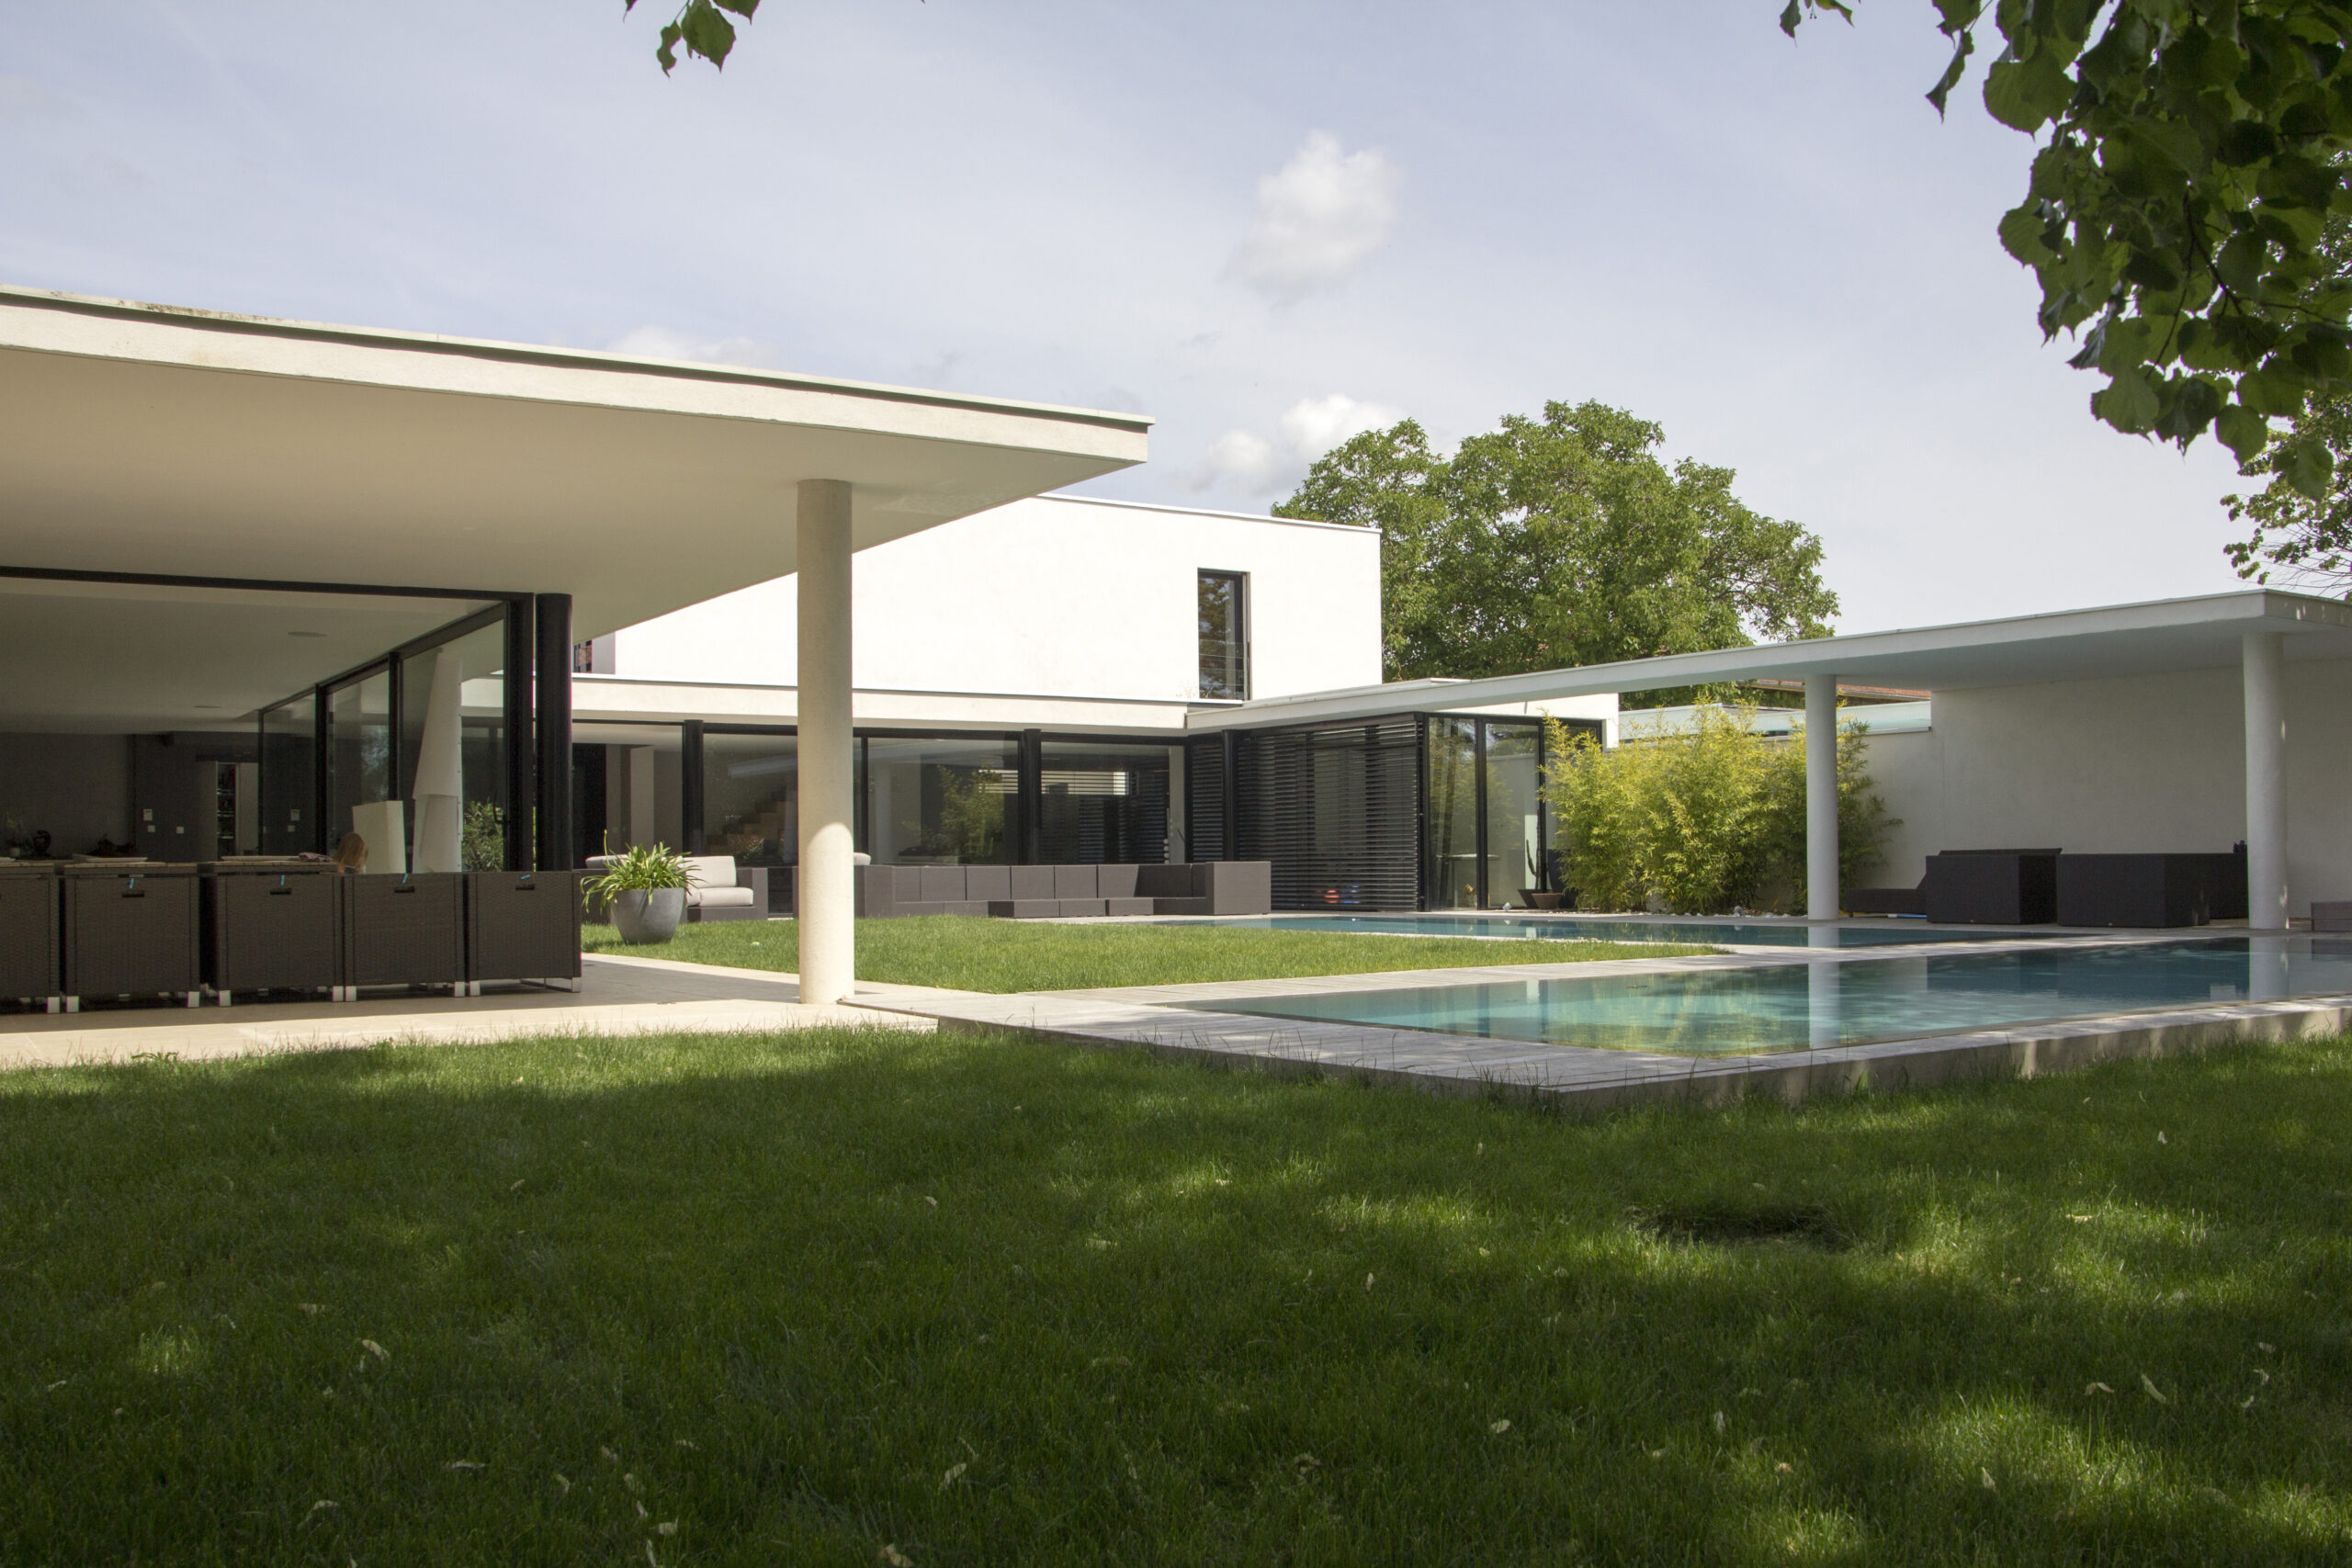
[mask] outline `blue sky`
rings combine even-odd
[[[1993,225],[2022,188],[2030,142],[1987,119],[1969,85],[1941,122],[1920,96],[1945,58],[1928,0],[1869,0],[1858,27],[1815,22],[1792,44],[1776,30],[1777,0],[1667,0],[1656,5],[1084,5],[1056,0],[768,0],[723,74],[689,61],[666,81],[650,57],[659,17],[594,0],[368,6],[131,0],[108,7],[103,35],[25,5],[0,10],[0,281],[233,310],[724,360],[994,395],[1142,410],[1159,417],[1151,465],[1091,488],[1133,499],[1257,511],[1282,496],[1323,443],[1401,412],[1451,441],[1551,400],[1602,399],[1664,424],[1668,451],[1737,468],[1743,500],[1819,532],[1849,631],[2226,589],[2224,494],[2240,481],[2218,447],[2181,455],[2098,427],[2085,410],[2095,383],[2039,341],[2031,277],[1999,252]]]

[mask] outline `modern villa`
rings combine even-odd
[[[2352,893],[2352,829],[2335,786],[2351,749],[2352,609],[2267,591],[1467,681],[1380,682],[1378,537],[1356,527],[1050,494],[1144,459],[1145,418],[563,350],[240,318],[28,290],[0,290],[0,501],[7,510],[0,804],[11,853],[134,853],[169,862],[330,851],[355,828],[373,841],[373,870],[566,870],[595,853],[657,840],[768,868],[768,912],[801,915],[811,995],[846,994],[852,860],[906,866],[1269,862],[1276,910],[1502,909],[1558,881],[1539,789],[1547,716],[1613,746],[1621,694],[1770,677],[1806,688],[1815,866],[1836,864],[1826,740],[1841,682],[1929,693],[1873,744],[1872,766],[1899,829],[1882,881],[1910,882],[1934,852],[2024,843],[2112,852],[2245,851],[2257,930]],[[1838,913],[1835,874],[1814,876],[1816,918]]]

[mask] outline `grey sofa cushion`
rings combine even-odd
[[[1095,866],[1098,896],[1107,899],[1132,899],[1138,897],[1137,881],[1139,867],[1134,864],[1107,863]]]
[[[1009,867],[999,865],[975,865],[965,866],[966,888],[961,896],[965,900],[984,902],[989,900],[1012,898],[1013,894]]]
[[[1097,868],[1091,864],[1057,864],[1052,867],[1054,881],[1054,897],[1064,899],[1091,899],[1101,896],[1098,890]]]
[[[1027,919],[1052,918],[1061,913],[1059,900],[1043,898],[1035,899],[989,900],[987,912],[993,918]]]
[[[1205,897],[1160,897],[1150,900],[1152,913],[1158,915],[1195,916],[1212,914],[1211,900]]]
[[[927,902],[960,901],[967,897],[966,868],[961,865],[928,865],[916,868],[920,884],[919,897]]]
[[[1137,866],[1133,896],[1154,898],[1185,898],[1202,896],[1197,874],[1204,868],[1189,862],[1164,864],[1146,864]]]
[[[986,918],[990,912],[989,901],[985,900],[948,901],[943,906],[941,912],[952,916],[978,918]]]
[[[1106,914],[1113,916],[1147,916],[1156,913],[1155,900],[1137,897],[1111,897],[1103,900]]]
[[[1200,869],[1208,874],[1205,892],[1211,902],[1210,913],[1220,915],[1256,914],[1271,912],[1271,862],[1261,861],[1228,861],[1204,863]]]
[[[1058,897],[1055,890],[1055,868],[1049,865],[1018,865],[1006,868],[1011,877],[1011,896],[1013,900],[1049,900]]]

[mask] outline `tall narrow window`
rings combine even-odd
[[[1204,698],[1240,699],[1248,696],[1245,578],[1239,573],[1202,570],[1197,574],[1199,695]]]

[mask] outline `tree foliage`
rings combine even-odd
[[[2334,388],[2313,394],[2305,409],[2265,452],[2243,469],[2246,476],[2269,480],[2260,492],[2223,497],[2233,521],[2250,525],[2247,538],[2225,547],[2241,577],[2267,584],[2277,575],[2284,586],[2352,596],[2352,392]],[[2352,271],[2352,217],[2335,216],[2329,221],[2322,246],[2339,276]],[[2308,495],[2284,481],[2283,474],[2295,465],[2328,473],[2327,483],[2317,495]],[[2317,448],[2309,458],[2297,456],[2305,447]]]
[[[1545,792],[1566,854],[1563,873],[1581,909],[1643,910],[1654,897],[1675,913],[1726,913],[1734,909],[1803,908],[1806,896],[1804,750],[1801,727],[1792,741],[1771,740],[1755,732],[1749,709],[1705,706],[1690,733],[1629,742],[1611,751],[1547,720]],[[1880,859],[1887,833],[1894,826],[1868,773],[1863,731],[1849,724],[1838,735],[1838,774],[1841,880],[1850,886]]]
[[[2211,428],[2247,465],[2265,453],[2274,418],[2295,418],[2313,396],[2352,387],[2352,294],[2321,243],[2328,216],[2352,212],[2352,193],[2338,155],[2352,142],[2352,4],[2318,0],[1933,0],[1954,54],[1928,96],[1940,113],[1988,20],[2005,45],[1984,78],[1984,102],[1996,119],[2041,140],[2025,199],[1999,221],[2001,243],[2039,276],[2043,333],[2077,333],[2083,346],[2071,363],[2107,378],[2091,408],[2116,429],[2188,444]],[[2290,442],[2273,458],[2282,482],[2305,496],[2324,495],[2331,479],[2324,445]],[[1827,10],[1853,19],[1848,0],[1787,0],[1781,26],[1792,36],[1806,15]]]
[[[1375,527],[1383,537],[1384,654],[1388,679],[1485,676],[1744,645],[1757,638],[1823,635],[1838,600],[1820,581],[1821,542],[1800,525],[1758,515],[1732,495],[1733,471],[1684,459],[1669,468],[1656,457],[1661,427],[1604,404],[1551,402],[1541,420],[1509,415],[1498,430],[1468,438],[1450,459],[1436,453],[1413,420],[1353,438],[1322,457],[1276,514]]]
[[[736,41],[736,28],[725,13],[730,12],[749,22],[760,0],[684,0],[672,20],[662,28],[655,56],[666,76],[677,65],[677,50],[682,43],[690,55],[706,59],[717,68],[722,68]],[[633,12],[637,0],[623,0],[625,15]]]

